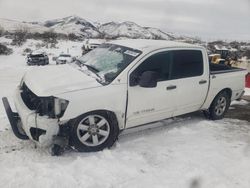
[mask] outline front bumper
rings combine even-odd
[[[58,64],[66,64],[68,62],[63,60],[59,60],[55,62]]]
[[[46,64],[46,60],[39,60],[35,61],[29,60],[27,62],[28,65],[45,65]]]
[[[17,113],[13,113],[9,106],[9,109],[8,106],[6,102],[5,103],[5,108],[14,133],[15,133],[15,126],[19,130],[23,131],[27,137],[42,146],[49,146],[51,143],[52,145],[53,137],[59,133],[59,121],[56,119],[49,118],[46,116],[39,116],[36,112],[29,109],[24,103],[21,97],[20,89],[18,88],[15,93],[15,95],[14,100],[17,111]],[[16,121],[12,121],[14,114],[17,116]],[[5,101],[7,100],[6,98]]]
[[[13,132],[17,138],[25,140],[29,139],[29,138],[24,132],[20,125],[20,118],[18,114],[12,111],[12,110],[9,103],[7,98],[5,97],[1,99],[3,100],[2,101],[8,118],[12,129],[13,131]]]

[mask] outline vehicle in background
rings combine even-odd
[[[49,60],[48,55],[44,52],[33,52],[27,55],[27,64],[30,65],[47,65],[49,64]]]
[[[216,50],[216,53],[213,54],[209,53],[210,54],[209,57],[209,62],[216,64],[220,64],[227,65],[231,67],[234,66],[234,67],[236,66],[238,62],[238,58],[237,51],[234,50],[236,49],[232,49],[228,50],[224,47],[224,48],[219,49],[221,50]]]
[[[84,54],[96,48],[101,44],[106,42],[106,40],[104,39],[87,39],[84,44],[83,47],[83,54]]]
[[[53,145],[52,150],[53,155],[70,144],[75,150],[87,152],[99,151],[112,146],[122,131],[155,122],[196,111],[203,111],[206,118],[213,120],[222,119],[229,108],[231,101],[238,99],[244,94],[246,70],[218,64],[209,63],[207,52],[203,47],[189,44],[170,41],[152,40],[118,40],[103,44],[83,56],[79,60],[79,66],[72,64],[68,64],[60,66],[52,66],[42,69],[33,70],[26,73],[16,90],[14,100],[17,113],[12,111],[7,98],[3,98],[3,103],[13,131],[18,138],[32,140],[41,145]]]
[[[209,57],[209,61],[210,63],[219,64],[225,64],[226,63],[225,59],[222,59],[220,54],[211,54],[207,57]]]
[[[57,65],[60,64],[72,63],[74,58],[69,54],[60,54],[56,59],[56,63]]]

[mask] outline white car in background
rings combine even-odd
[[[69,54],[60,54],[56,59],[56,63],[57,65],[60,64],[72,63],[73,61],[73,57]]]

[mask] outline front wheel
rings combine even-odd
[[[218,94],[213,101],[209,109],[209,111],[210,119],[214,120],[218,120],[223,118],[225,114],[228,110],[230,105],[230,98],[227,92],[222,92]]]
[[[117,139],[119,132],[118,124],[115,118],[110,115],[109,113],[103,112],[92,112],[94,113],[90,113],[83,115],[79,116],[73,124],[73,127],[71,135],[71,143],[74,147],[77,150],[81,152],[91,152],[103,150],[103,149],[111,147]]]

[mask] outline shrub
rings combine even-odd
[[[243,53],[243,56],[246,56],[249,60],[250,58],[250,50],[249,49],[247,50]]]
[[[24,56],[26,54],[32,53],[31,52],[33,51],[29,48],[25,48],[23,51]]]
[[[0,55],[9,55],[13,53],[13,50],[10,48],[9,48],[6,46],[2,44],[0,44]]]
[[[48,32],[44,32],[42,35],[42,39],[45,43],[50,44],[48,43],[53,44],[55,44],[53,46],[58,43],[57,38],[58,37],[57,33],[56,33],[52,31],[46,31]]]
[[[80,40],[80,37],[74,34],[75,33],[71,33],[69,34],[68,35],[68,39],[72,41],[75,41]]]
[[[11,44],[14,45],[21,46],[26,42],[27,38],[28,29],[24,27],[20,27],[18,28],[17,28],[13,34],[13,39]]]
[[[39,42],[35,44],[36,49],[39,49],[45,47],[47,45],[44,43]]]

